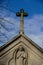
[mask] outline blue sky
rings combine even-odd
[[[19,33],[20,26],[19,28],[20,24],[19,26],[20,22],[20,18],[18,17],[16,17],[16,12],[19,12],[22,7],[28,14],[28,17],[24,18],[24,28],[25,34],[35,42],[41,47],[43,48],[43,0],[0,0],[0,46],[1,46],[9,40],[11,39]],[[2,20],[2,18],[3,18],[3,19]]]

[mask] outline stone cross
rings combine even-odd
[[[20,32],[18,33],[23,34],[24,34],[24,17],[28,16],[29,15],[25,12],[24,11],[22,8],[19,13],[18,11],[16,14],[16,16],[20,16]]]

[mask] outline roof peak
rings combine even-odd
[[[12,39],[2,46],[0,47],[0,51],[1,51],[11,44],[12,43],[18,39],[22,36],[23,37],[28,41],[39,50],[43,53],[43,49],[34,42],[24,34],[19,34]]]

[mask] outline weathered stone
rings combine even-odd
[[[0,65],[21,65],[19,64],[24,65],[43,65],[43,49],[42,49],[37,45],[30,39],[25,35],[24,34],[20,35],[21,34],[18,35],[9,42],[0,48],[0,52],[1,50],[0,55]]]

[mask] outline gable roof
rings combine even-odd
[[[22,36],[27,40],[34,46],[40,51],[43,53],[43,49],[34,42],[24,34],[19,34],[12,39],[2,46],[0,47],[0,51],[1,51],[7,47],[13,42]]]

